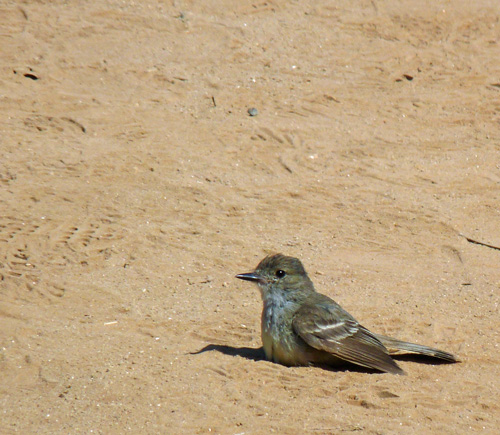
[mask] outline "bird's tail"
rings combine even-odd
[[[390,355],[414,354],[418,354],[436,358],[449,362],[459,362],[459,359],[447,352],[434,348],[422,345],[406,342],[379,334],[374,334],[388,350]]]

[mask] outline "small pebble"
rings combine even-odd
[[[249,108],[248,110],[248,114],[253,117],[253,116],[257,116],[258,114],[258,112],[256,108]]]

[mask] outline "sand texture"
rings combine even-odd
[[[500,4],[497,0],[273,1],[96,1],[0,1],[0,433],[83,434],[97,433],[172,434],[288,434],[497,433],[500,426],[500,334],[500,168]],[[289,368],[263,360],[260,335],[261,298],[256,287],[233,276],[251,270],[271,251],[300,257],[318,290],[333,298],[372,331],[444,349],[461,357],[460,364],[432,364],[429,360],[399,359],[407,377],[373,373],[349,367],[334,371],[311,367]]]

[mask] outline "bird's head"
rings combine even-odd
[[[236,275],[237,278],[254,282],[259,286],[264,300],[268,294],[276,292],[294,293],[298,291],[306,293],[314,291],[314,287],[299,259],[279,254],[274,254],[266,257],[261,261],[253,272],[240,274]]]

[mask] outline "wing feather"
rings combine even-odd
[[[292,324],[295,332],[310,346],[319,350],[325,351],[349,362],[373,369],[396,374],[403,374],[403,371],[389,355],[388,351],[377,337],[361,325],[351,316],[333,301],[325,296],[322,303],[305,304],[297,311]]]

